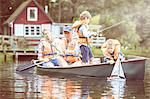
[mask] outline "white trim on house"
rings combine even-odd
[[[53,25],[49,24],[41,24],[41,30],[44,31],[42,30],[46,29],[50,31],[52,31],[51,26]]]
[[[60,26],[52,25],[52,33],[55,37],[59,37],[60,35]]]
[[[38,19],[38,8],[36,7],[28,7],[27,10],[27,21],[37,21]]]

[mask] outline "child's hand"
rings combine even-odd
[[[116,62],[114,60],[110,60],[109,62],[110,64],[114,64]]]
[[[94,31],[93,36],[97,36],[97,32],[95,32]]]

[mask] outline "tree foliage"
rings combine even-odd
[[[149,31],[150,23],[150,5],[150,0],[56,0],[53,2],[54,0],[37,0],[43,7],[47,4],[49,7],[49,11],[51,16],[55,22],[63,22],[67,23],[67,22],[71,23],[78,18],[80,13],[84,10],[87,10],[91,12],[92,16],[94,16],[91,23],[103,25],[103,29],[118,23],[119,22],[124,20],[125,22],[102,32],[105,37],[110,38],[116,38],[120,40],[123,45],[130,47],[134,47],[134,48],[139,46],[143,47],[149,47],[150,45],[149,40],[150,42],[150,29]],[[11,14],[24,0],[1,0],[1,3],[3,3],[2,7],[3,11],[3,15]],[[10,6],[12,6],[11,10]]]

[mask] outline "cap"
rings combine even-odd
[[[72,32],[72,27],[70,26],[65,26],[63,29],[63,31]]]

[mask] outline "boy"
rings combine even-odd
[[[109,39],[102,45],[101,49],[103,53],[104,57],[104,62],[110,62],[108,63],[112,64],[119,58],[122,60],[124,60],[124,57],[121,51],[121,45],[119,41],[114,39]]]
[[[97,35],[96,34],[95,32],[89,32],[89,27],[88,25],[90,21],[91,15],[88,11],[83,11],[80,15],[80,20],[75,22],[72,27],[74,30],[75,31],[77,32],[79,39],[78,41],[80,45],[80,47],[82,58],[82,62],[83,64],[87,64],[92,63],[93,55],[92,51],[89,45],[90,41],[90,37],[93,35]]]

